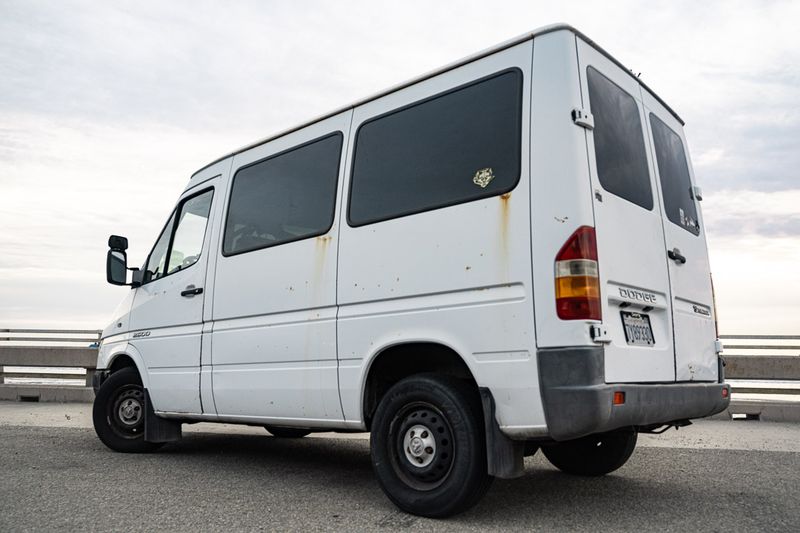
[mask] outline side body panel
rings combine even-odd
[[[337,209],[332,226],[326,234],[227,257],[221,255],[219,239],[214,250],[217,257],[214,293],[212,351],[214,401],[218,415],[230,419],[240,417],[318,421],[342,420],[342,413],[338,392],[336,334],[336,284],[339,214]],[[342,155],[346,145],[351,113],[346,112],[234,156],[231,181],[239,168],[335,132],[343,133]],[[340,179],[337,185],[337,206],[342,184]]]
[[[340,305],[338,331],[340,365],[339,376],[342,404],[347,422],[363,424],[362,396],[371,361],[387,347],[400,343],[424,341],[447,345],[461,355],[480,385],[491,388],[497,405],[497,421],[509,433],[533,435],[544,431],[536,365],[530,242],[529,142],[532,45],[531,40],[424,81],[355,108],[351,132],[371,118],[509,68],[518,68],[523,72],[521,177],[512,192],[358,227],[343,225],[340,233],[338,299]],[[353,147],[353,132],[345,174],[345,190],[349,190]]]
[[[564,321],[557,316],[555,294],[555,259],[559,250],[576,229],[581,226],[594,226],[591,181],[587,159],[585,130],[572,122],[570,110],[581,107],[580,79],[576,63],[576,43],[574,33],[567,31],[560,31],[537,37],[534,42],[531,150],[531,221],[537,344],[539,348],[593,345],[588,324],[583,321]]]

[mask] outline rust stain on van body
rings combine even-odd
[[[329,234],[316,237],[314,245],[313,269],[312,278],[305,283],[306,290],[305,295],[311,301],[301,304],[310,306],[307,317],[308,322],[318,321],[320,317],[320,308],[325,306],[323,285],[325,272],[325,267],[329,248],[333,238]],[[315,338],[314,327],[308,325],[306,329],[304,351],[304,359],[308,360],[318,357],[311,351]],[[307,393],[313,389],[312,384],[304,382],[304,402],[311,401]]]
[[[316,237],[315,242],[314,265],[313,279],[311,281],[312,306],[315,307],[321,305],[320,297],[322,296],[321,287],[323,281],[324,273],[328,250],[332,241],[332,236],[328,235],[324,235]]]
[[[507,192],[499,197],[500,206],[499,221],[498,249],[499,253],[498,262],[499,271],[500,275],[504,281],[508,281],[509,277],[509,255],[510,207],[511,193]]]

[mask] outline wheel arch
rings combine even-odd
[[[141,356],[134,346],[128,343],[120,343],[115,345],[109,346],[107,350],[101,349],[98,364],[98,369],[102,367],[112,373],[116,372],[127,367],[134,367],[138,372],[145,388],[149,388],[149,381],[144,362]]]
[[[469,381],[475,388],[476,394],[480,394],[475,375],[466,358],[453,346],[440,340],[424,339],[409,339],[383,346],[374,352],[365,367],[361,390],[360,406],[365,427],[369,430],[374,413],[380,400],[392,385],[404,378],[416,374],[433,372],[440,373]]]

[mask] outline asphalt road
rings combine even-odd
[[[306,438],[286,441],[263,434],[187,433],[184,439],[150,455],[128,455],[111,452],[100,443],[90,428],[0,426],[0,531],[49,530],[181,530],[351,530],[460,531],[480,530],[689,531],[800,531],[800,453],[781,451],[646,447],[638,448],[629,462],[616,473],[602,478],[588,479],[569,476],[554,470],[540,454],[526,460],[526,476],[513,480],[496,480],[486,497],[474,510],[447,520],[429,520],[400,513],[382,494],[371,472],[367,439]]]

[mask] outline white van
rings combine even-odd
[[[261,425],[277,437],[300,437],[314,431],[371,432],[372,463],[381,488],[400,509],[426,516],[448,516],[476,504],[494,478],[520,476],[524,457],[540,449],[557,468],[576,475],[601,475],[621,467],[631,455],[639,432],[654,432],[725,410],[730,398],[721,369],[704,227],[680,118],[633,74],[574,28],[560,25],[543,28],[236,151],[195,172],[141,269],[126,268],[127,239],[111,237],[107,269],[109,282],[132,287],[101,337],[93,421],[99,438],[114,451],[144,452],[181,437],[181,423],[200,421]]]

